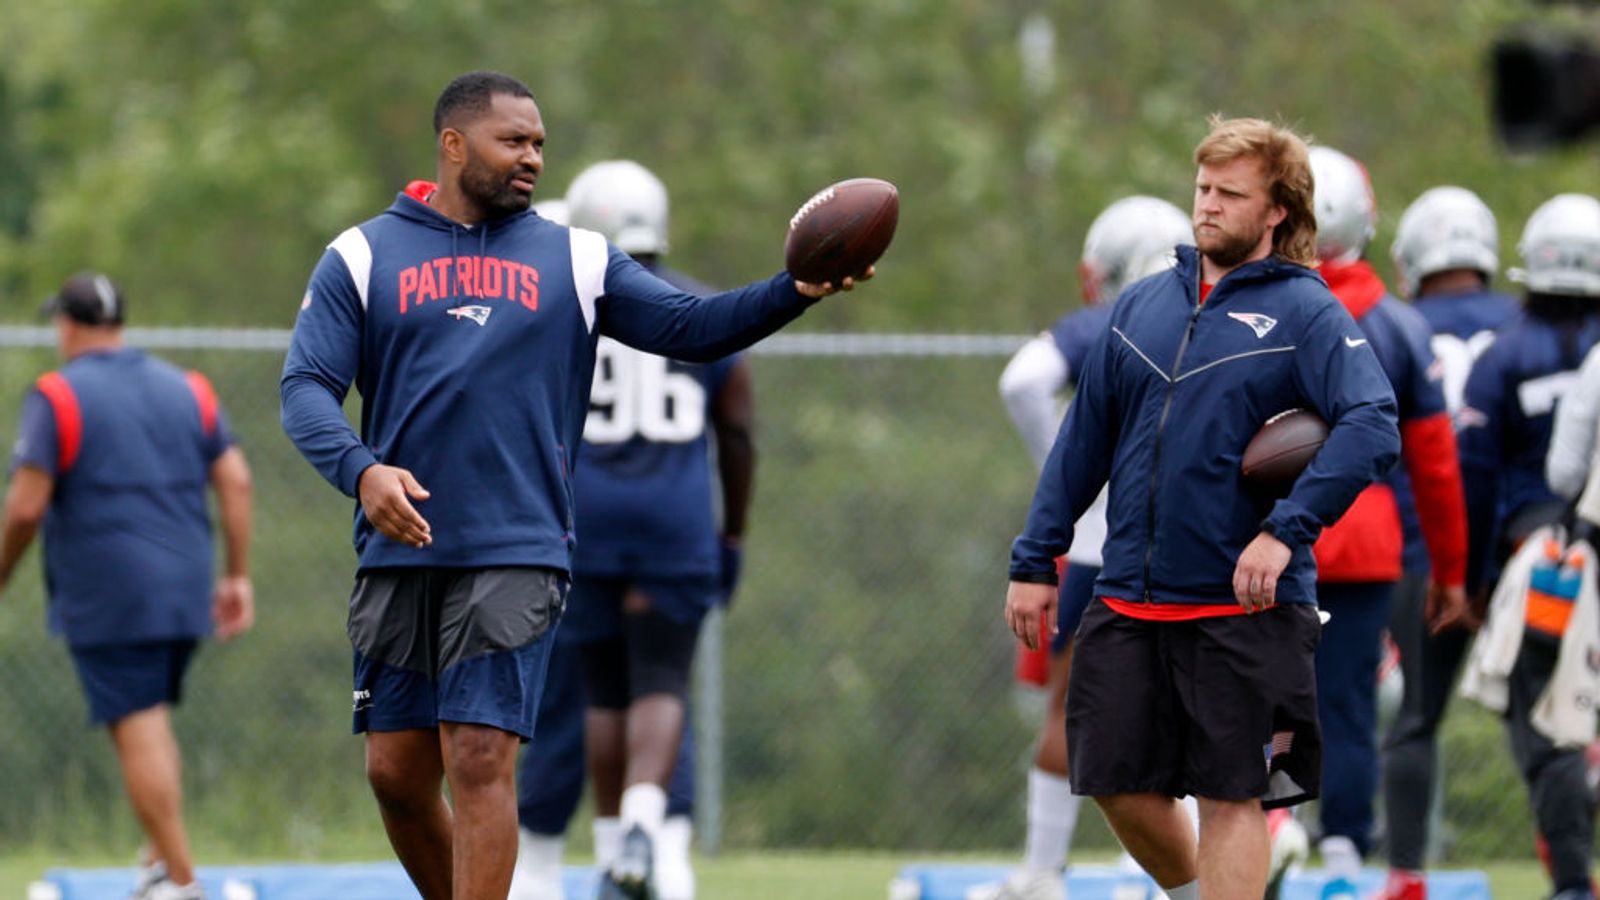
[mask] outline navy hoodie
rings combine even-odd
[[[1116,302],[1108,330],[1086,360],[1073,402],[1043,471],[1024,531],[1013,544],[1010,574],[1015,581],[1053,580],[1054,558],[1070,546],[1073,524],[1109,480],[1108,531],[1096,594],[1139,603],[1232,603],[1232,576],[1241,552],[1263,529],[1286,543],[1294,553],[1275,590],[1279,602],[1315,603],[1316,570],[1310,547],[1322,528],[1340,517],[1358,493],[1393,466],[1400,450],[1393,391],[1365,336],[1314,271],[1273,257],[1243,265],[1221,279],[1202,306],[1198,300],[1199,258],[1193,247],[1178,247],[1178,266],[1133,284]],[[1291,408],[1309,408],[1332,425],[1330,436],[1287,497],[1266,508],[1250,497],[1240,473],[1240,458],[1249,440],[1270,416]]]
[[[339,235],[318,263],[301,306],[281,379],[282,421],[289,438],[328,481],[354,498],[362,471],[377,462],[409,469],[432,496],[416,505],[432,527],[432,545],[417,549],[384,538],[356,508],[354,538],[360,566],[544,566],[568,571],[574,542],[572,476],[584,422],[600,333],[645,351],[693,361],[711,361],[754,343],[800,315],[810,303],[786,274],[704,299],[679,291],[593,232],[556,225],[529,211],[469,227],[453,222],[407,191],[384,213]],[[359,438],[349,424],[341,405],[352,382],[362,397]]]

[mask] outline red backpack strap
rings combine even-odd
[[[57,437],[57,476],[66,474],[74,464],[81,448],[83,432],[81,409],[75,393],[69,382],[61,373],[53,371],[40,376],[35,383],[37,388],[50,404],[54,415]]]
[[[215,435],[218,415],[218,402],[214,391],[208,379],[198,371],[188,370],[184,376],[195,398],[199,410],[203,432],[208,439]]]

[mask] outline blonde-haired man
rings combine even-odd
[[[1006,617],[1015,634],[1032,646],[1056,604],[1054,557],[1070,544],[1076,519],[1109,481],[1108,532],[1095,596],[1078,630],[1067,716],[1073,790],[1095,798],[1124,845],[1172,898],[1241,898],[1261,897],[1266,887],[1269,851],[1264,809],[1316,797],[1320,765],[1313,659],[1319,633],[1311,546],[1323,527],[1339,517],[1358,493],[1394,463],[1399,447],[1394,396],[1361,331],[1308,264],[1316,259],[1312,184],[1305,142],[1288,129],[1254,119],[1216,120],[1194,154],[1198,169],[1193,210],[1197,249],[1179,248],[1177,267],[1131,286],[1116,305],[1108,331],[1087,359],[1069,415],[1045,465],[1026,526],[1013,546]],[[1325,447],[1283,498],[1265,498],[1242,479],[1239,463],[1245,445],[1271,415],[1296,407],[1313,410],[1332,426]],[[1192,794],[1200,799],[1200,844],[1175,798]]]

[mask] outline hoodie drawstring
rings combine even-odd
[[[452,238],[451,290],[454,297],[453,308],[464,305],[466,301],[482,297],[480,284],[472,295],[466,294],[465,281],[461,274],[461,265],[462,259],[459,253],[459,243],[460,227],[452,226],[450,230]],[[482,266],[482,260],[486,258],[487,250],[487,235],[489,228],[488,223],[479,225],[479,248],[477,257],[480,262],[476,265]]]

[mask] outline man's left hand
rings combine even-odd
[[[813,299],[820,299],[842,290],[846,291],[853,290],[857,284],[871,279],[875,274],[875,266],[869,266],[866,271],[856,276],[846,276],[839,285],[829,282],[815,284],[801,281],[796,279],[795,284],[796,290],[803,295]]]
[[[1291,559],[1292,551],[1288,546],[1271,535],[1261,532],[1240,555],[1233,578],[1233,587],[1237,601],[1249,613],[1259,612],[1275,604],[1275,592],[1277,581]]]

